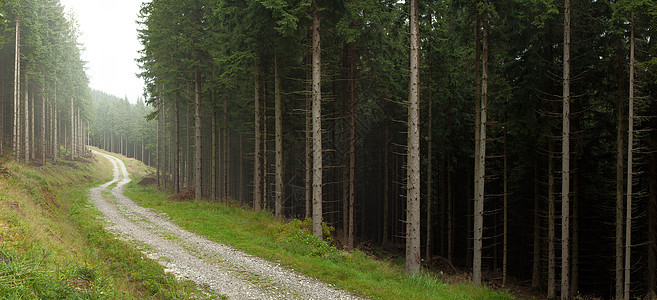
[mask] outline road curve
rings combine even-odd
[[[96,155],[106,158],[112,162],[114,175],[111,181],[90,190],[91,201],[103,215],[108,224],[107,229],[124,239],[135,241],[149,257],[155,259],[164,266],[166,271],[173,272],[176,276],[188,279],[199,285],[206,286],[231,299],[360,299],[316,279],[305,276],[284,268],[277,264],[246,254],[222,244],[211,241],[183,229],[172,223],[165,214],[139,206],[134,201],[123,195],[123,188],[130,180],[127,170],[122,161],[110,155],[94,151]],[[116,182],[116,187],[108,188]]]

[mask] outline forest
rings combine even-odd
[[[605,298],[657,297],[657,43],[652,37],[657,23],[657,3],[651,0],[413,0],[409,1],[367,0],[158,0],[145,3],[140,11],[141,75],[147,84],[144,102],[133,103],[89,88],[77,47],[75,25],[64,16],[59,0],[33,1],[3,0],[0,9],[4,22],[0,23],[0,154],[37,164],[82,155],[87,144],[140,159],[157,168],[157,186],[165,191],[191,194],[195,199],[231,203],[269,212],[280,218],[312,218],[314,234],[346,249],[358,248],[373,253],[383,252],[406,258],[407,273],[415,274],[421,269],[466,274],[474,283],[495,286],[528,286],[549,298],[589,295]]]

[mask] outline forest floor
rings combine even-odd
[[[90,191],[91,200],[110,225],[108,229],[123,238],[140,244],[143,252],[163,265],[166,270],[200,285],[208,287],[232,299],[357,299],[357,297],[333,287],[316,279],[304,276],[279,265],[244,253],[219,243],[208,240],[173,224],[165,214],[139,206],[123,194],[123,187],[131,180],[123,162],[112,156],[95,151],[95,153],[112,161],[114,174],[112,180]]]

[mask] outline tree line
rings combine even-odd
[[[33,163],[45,165],[48,158],[55,162],[61,159],[73,160],[85,154],[92,106],[88,81],[80,55],[77,26],[72,16],[67,16],[58,0],[28,1],[5,0],[0,2],[0,34],[0,155],[4,157],[10,151],[13,159]]]
[[[154,166],[157,154],[155,150],[155,133],[156,127],[154,123],[147,120],[154,118],[152,108],[145,105],[143,99],[139,99],[134,103],[129,102],[127,98],[121,98],[96,90],[92,90],[93,104],[93,119],[90,125],[89,144],[105,150],[141,160],[147,165]]]
[[[656,294],[657,171],[654,93],[657,49],[652,35],[657,9],[655,1],[410,1],[229,1],[160,1],[147,3],[141,9],[142,77],[147,81],[148,103],[157,109],[158,164],[162,185],[177,192],[188,186],[198,198],[233,200],[282,217],[313,218],[313,233],[323,238],[322,222],[336,229],[334,240],[345,248],[378,246],[406,257],[409,274],[417,272],[421,254],[427,268],[444,261],[471,272],[474,282],[506,285],[510,279],[546,293],[548,297],[567,299],[579,293],[620,298]]]
[[[437,1],[386,1],[312,0],[256,1],[163,0],[146,3],[141,9],[142,75],[147,84],[147,103],[156,111],[146,112],[156,125],[125,121],[109,115],[93,129],[94,142],[137,153],[139,140],[152,143],[150,156],[157,169],[158,186],[177,193],[189,188],[198,199],[236,202],[283,217],[313,219],[313,231],[320,239],[331,233],[334,242],[346,248],[381,249],[406,257],[408,273],[419,272],[420,258],[427,269],[466,270],[476,284],[528,285],[552,298],[588,294],[611,298],[654,297],[657,287],[657,106],[653,93],[657,87],[657,49],[653,35],[657,6],[652,0],[557,1],[553,0]],[[3,26],[3,63],[11,62],[15,22],[5,0],[2,13],[10,21]],[[66,134],[71,109],[60,107],[60,136]],[[17,78],[3,68],[3,96],[14,90],[8,80]],[[19,106],[3,100],[8,111]],[[19,136],[7,130],[6,137]]]

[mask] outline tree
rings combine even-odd
[[[277,49],[275,50],[274,59],[274,69],[275,77],[274,81],[275,91],[275,167],[275,216],[281,219],[283,212],[283,187],[283,139],[282,126],[281,81],[279,70],[279,62]]]
[[[408,110],[407,173],[407,192],[406,239],[406,272],[410,275],[417,275],[420,271],[420,177],[419,112],[419,41],[418,4],[417,0],[410,0],[410,70],[409,91]]]
[[[261,121],[262,117],[260,113],[260,93],[261,95],[260,87],[261,83],[260,72],[260,63],[258,58],[256,56],[256,61],[254,64],[254,106],[255,110],[254,115],[255,118],[254,123],[255,130],[254,147],[255,147],[254,154],[254,182],[253,203],[255,211],[261,210],[263,205],[262,200],[263,200],[262,185],[262,173],[263,175],[261,160],[262,156],[261,137]]]
[[[15,25],[15,38],[14,81],[14,95],[13,132],[13,145],[12,149],[15,160],[18,160],[19,154],[19,119],[19,113],[18,109],[20,106],[20,65],[21,61],[20,42],[20,20],[16,20]]]
[[[323,240],[323,235],[322,220],[323,216],[322,203],[322,189],[323,185],[322,174],[323,166],[322,157],[322,136],[321,85],[321,54],[320,31],[319,0],[313,0],[312,12],[312,118],[313,162],[312,204],[313,210],[312,218],[313,222],[313,234]]]
[[[632,211],[633,189],[633,159],[634,125],[634,106],[635,54],[635,39],[634,26],[635,22],[634,13],[632,10],[630,25],[631,26],[630,33],[629,80],[628,132],[627,165],[627,187],[626,198],[625,239],[625,252],[624,275],[624,291],[623,298],[629,300],[631,284],[630,278],[631,274],[631,257],[632,235]]]
[[[481,285],[481,276],[483,229],[483,224],[485,185],[486,137],[488,82],[488,13],[484,12],[482,18],[483,27],[482,34],[482,45],[481,80],[481,92],[479,110],[475,113],[479,114],[478,121],[478,150],[475,154],[478,158],[475,166],[477,179],[475,183],[474,223],[473,266],[473,279],[476,285]]]
[[[570,247],[570,202],[569,198],[570,190],[570,95],[570,27],[571,23],[570,16],[570,0],[564,0],[564,33],[563,66],[563,107],[562,118],[563,122],[562,127],[562,189],[561,193],[562,215],[562,231],[561,284],[561,299],[569,299],[570,285],[569,287],[570,265],[569,261]]]

